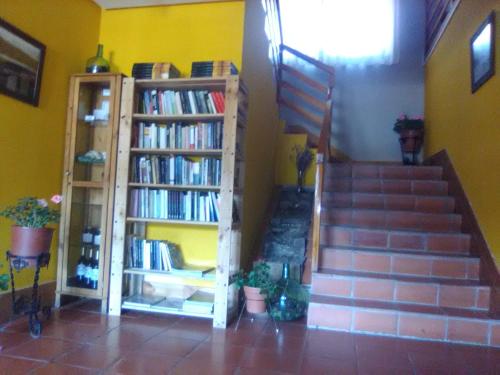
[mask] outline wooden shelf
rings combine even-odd
[[[138,113],[134,113],[132,117],[134,121],[135,120],[140,121],[163,122],[167,122],[186,121],[184,122],[193,121],[201,121],[205,120],[212,121],[221,121],[225,118],[223,113],[211,114],[213,113],[201,114],[184,114],[164,115],[142,114]]]
[[[73,187],[87,188],[98,189],[102,189],[104,185],[105,184],[101,181],[72,181],[72,183],[71,183]]]
[[[162,154],[171,155],[169,154],[178,155],[190,155],[197,156],[195,155],[204,156],[222,156],[222,149],[206,149],[202,150],[186,149],[157,149],[135,148],[131,148],[130,151],[131,153],[144,154]]]
[[[145,275],[162,275],[172,277],[187,279],[192,279],[208,281],[215,281],[215,269],[203,274],[202,276],[198,276],[186,274],[178,273],[173,273],[169,271],[152,270],[148,270],[136,268],[128,268],[124,269],[124,273],[128,274]]]
[[[147,223],[170,224],[187,225],[198,226],[212,226],[216,227],[220,223],[216,222],[205,222],[199,221],[177,220],[161,219],[149,218],[127,217],[126,222],[142,222]]]
[[[142,183],[130,182],[128,185],[131,187],[154,188],[162,189],[177,190],[186,190],[209,191],[220,191],[220,186],[216,186],[194,185],[184,185],[166,184],[162,184]]]
[[[139,311],[160,313],[174,315],[180,315],[185,316],[202,318],[213,319],[214,315],[213,313],[209,314],[196,313],[184,311],[182,308],[177,308],[173,307],[169,308],[161,306],[152,305],[144,304],[128,304],[126,300],[122,303],[122,308],[125,309]]]

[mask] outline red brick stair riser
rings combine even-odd
[[[324,192],[322,199],[322,209],[325,211],[336,208],[382,209],[404,211],[410,211],[426,213],[454,213],[455,203],[453,197],[443,196],[427,196],[403,194],[362,193],[340,193]]]
[[[320,256],[319,263],[320,268],[359,272],[369,272],[378,274],[399,275],[404,275],[422,277],[432,277],[465,280],[479,280],[479,259],[470,257],[454,257],[408,254],[397,253],[395,252],[363,251],[344,249],[322,249]]]
[[[460,232],[461,224],[461,216],[454,214],[438,214],[413,212],[390,210],[364,209],[352,209],[336,208],[336,209],[322,212],[321,217],[323,225],[351,226],[375,229],[400,230],[438,232]]]
[[[446,196],[448,193],[448,184],[446,181],[430,180],[398,180],[362,179],[340,178],[334,178],[332,179],[325,179],[325,184],[324,188],[325,192],[341,192],[345,193],[349,192],[364,193],[404,194],[434,196]]]
[[[490,288],[486,286],[452,285],[428,282],[410,282],[392,279],[376,278],[353,276],[331,275],[316,273],[313,277],[311,293],[316,295],[373,300],[401,303],[411,303],[424,305],[488,311],[490,302]]]
[[[358,333],[385,335],[404,338],[412,338],[450,342],[460,342],[469,344],[486,345],[500,347],[500,322],[495,320],[456,317],[445,315],[439,315],[384,309],[375,309],[336,304],[322,303],[311,301],[308,313],[308,326],[314,328],[321,328]]]
[[[470,235],[459,233],[448,233],[412,232],[396,230],[378,230],[359,228],[353,228],[337,226],[322,225],[320,229],[320,245],[325,246],[354,246],[360,249],[379,249],[396,250],[415,251],[429,253],[469,254],[470,244]]]

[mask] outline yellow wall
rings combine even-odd
[[[268,58],[268,42],[264,30],[264,14],[260,1],[246,1],[245,12],[245,26],[243,48],[243,63],[242,76],[249,89],[249,108],[246,138],[245,163],[244,214],[241,263],[243,267],[248,267],[250,263],[258,255],[258,245],[262,235],[262,222],[268,207],[274,185],[274,172],[275,158],[278,140],[279,126],[278,111],[275,99],[275,89],[271,63]]]
[[[98,36],[100,17],[100,9],[91,0],[1,0],[0,17],[4,19],[41,42],[47,46],[41,89],[39,107],[34,107],[0,94],[0,174],[0,207],[15,203],[18,198],[26,196],[48,197],[61,191],[65,121],[69,76],[74,73],[82,72],[87,58],[95,53]],[[10,243],[10,222],[2,218],[0,222],[0,262],[4,263],[4,267],[0,272],[7,271],[4,253]],[[48,270],[42,270],[41,282],[55,279],[55,271],[57,260],[54,255]],[[23,271],[16,280],[18,286],[24,286],[32,283],[31,273]],[[53,239],[52,254],[56,255],[56,240]]]
[[[122,72],[127,75],[131,75],[132,65],[137,62],[150,62],[159,61],[172,62],[181,72],[183,76],[189,77],[192,61],[217,60],[231,60],[240,70],[242,61],[243,28],[244,16],[244,1],[229,2],[138,8],[111,10],[103,10],[101,18],[100,42],[104,45],[105,57],[109,59],[113,71]],[[215,264],[217,241],[217,231],[216,227],[165,225],[150,226],[147,234],[149,238],[164,239],[180,244],[186,263]]]
[[[471,94],[469,40],[480,24],[493,9],[500,10],[499,0],[462,0],[445,33],[426,66],[425,92],[426,142],[426,155],[431,155],[442,149],[447,149],[474,210],[485,237],[499,264],[500,260],[500,228],[498,216],[500,208],[500,71],[498,62],[500,58],[500,16],[497,11],[496,66],[496,74],[473,94]]]
[[[127,75],[131,75],[132,64],[136,62],[151,62],[160,61],[171,62],[185,75],[189,76],[192,61],[217,60],[232,60],[240,69],[242,53],[244,1],[229,2],[138,8],[114,10],[103,10],[101,20],[100,42],[104,45],[105,57],[109,58],[112,65],[112,70],[122,72]]]

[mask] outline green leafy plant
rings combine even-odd
[[[401,114],[394,125],[393,130],[398,133],[399,133],[403,130],[416,130],[423,129],[424,123],[424,121],[422,117],[418,117],[410,118],[406,115],[405,114]]]
[[[239,271],[236,282],[239,288],[245,286],[258,288],[262,289],[261,290],[260,294],[272,294],[275,285],[271,278],[270,273],[270,269],[269,265],[264,262],[259,262],[255,264],[250,272],[246,273],[242,270]]]
[[[17,205],[8,207],[1,211],[0,210],[0,215],[13,221],[18,226],[36,228],[44,228],[47,224],[54,223],[58,223],[60,215],[58,210],[50,208],[48,202],[44,199],[38,199],[34,197],[26,197],[18,200]],[[55,195],[50,199],[53,204],[58,204],[62,201],[62,197],[59,195]]]
[[[0,291],[4,291],[8,289],[9,285],[9,275],[5,274],[0,274]],[[2,266],[3,265],[0,265],[0,269]]]

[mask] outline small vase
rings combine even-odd
[[[87,60],[86,67],[86,72],[89,73],[98,73],[109,72],[110,68],[109,62],[105,59],[103,57],[103,46],[102,44],[98,44],[97,55]]]
[[[35,257],[43,253],[49,252],[54,229],[50,228],[32,228],[28,227],[12,226],[11,229],[11,246],[10,253],[16,256]]]
[[[302,193],[303,189],[304,179],[304,171],[302,170],[298,170],[297,173],[298,173],[297,180],[297,193]]]
[[[308,293],[297,281],[290,278],[290,265],[287,263],[283,263],[282,278],[277,283],[273,295],[270,299],[270,313],[273,318],[277,320],[284,321],[296,320],[304,316],[307,310],[308,302]]]

